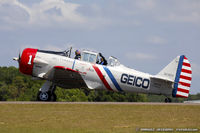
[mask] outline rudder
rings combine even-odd
[[[178,66],[175,79],[174,87],[172,95],[174,97],[179,97],[188,98],[189,94],[190,87],[191,85],[192,75],[192,71],[190,63],[188,59],[183,55],[181,55],[179,61]]]

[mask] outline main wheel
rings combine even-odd
[[[43,92],[39,91],[37,96],[37,100],[40,101],[50,101],[51,97],[50,93],[48,92]]]

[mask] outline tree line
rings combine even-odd
[[[29,76],[24,75],[19,72],[18,68],[14,67],[10,66],[12,67],[0,67],[0,101],[36,101],[37,97],[37,94],[42,85],[45,81],[41,80],[34,80]],[[99,102],[163,102],[165,97],[163,96],[150,95],[144,94],[130,93],[120,92],[116,92],[100,90],[78,89],[79,88],[69,89],[63,89],[59,87],[57,87],[55,92],[57,96],[57,101],[65,101],[74,102],[78,101],[80,102],[85,101],[94,102],[92,101]],[[200,93],[195,95],[190,95],[189,99],[187,100],[200,99]],[[179,99],[173,98],[172,101],[175,102],[181,102],[187,99]]]

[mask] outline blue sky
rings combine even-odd
[[[186,55],[192,64],[193,76],[191,91],[192,94],[200,92],[200,88],[198,83],[200,78],[200,56],[199,52],[200,44],[200,0],[100,0],[102,1],[96,0],[0,0],[0,66],[17,66],[16,62],[12,61],[12,57],[17,56],[20,50],[26,47],[32,47],[41,49],[58,50],[62,50],[66,49],[70,46],[83,49],[83,48],[90,49],[102,52],[107,57],[112,55],[118,58],[123,65],[152,74],[156,74],[172,60],[177,56],[182,54]]]

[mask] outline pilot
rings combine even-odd
[[[99,54],[100,58],[101,57],[99,64],[103,65],[107,65],[107,61],[104,56],[100,53]]]
[[[75,53],[75,58],[73,59],[80,59],[81,58],[81,54],[79,50],[76,50]]]

